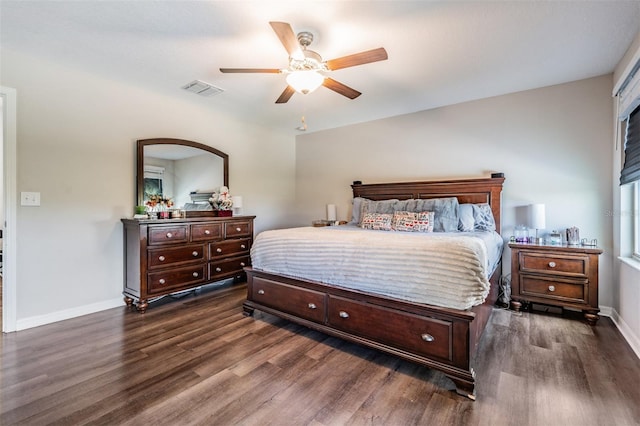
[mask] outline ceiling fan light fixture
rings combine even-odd
[[[298,71],[291,72],[287,75],[286,80],[287,84],[293,88],[296,91],[303,94],[307,94],[316,90],[324,82],[325,76],[314,70],[304,70]]]

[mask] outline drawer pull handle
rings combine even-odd
[[[219,267],[216,267],[216,272],[220,272],[223,270]]]
[[[349,318],[349,314],[348,313],[344,311],[340,311],[339,313],[339,317],[342,318]]]
[[[313,303],[309,303],[308,306],[308,308],[313,309],[317,309],[317,306]]]
[[[421,335],[422,340],[426,342],[432,342],[436,339],[433,336],[427,333],[425,333]]]
[[[549,291],[551,292],[555,292],[555,286],[551,285],[548,288]]]
[[[262,289],[261,289],[256,292],[260,295],[264,295],[265,293],[266,292]]]
[[[162,262],[163,261],[165,261],[165,256],[162,256],[162,255],[158,257],[158,260]]]
[[[199,276],[198,272],[193,272],[193,277],[197,278]]]
[[[240,266],[244,267],[245,265],[245,263],[244,262],[240,262]]]
[[[217,253],[221,253],[222,251],[222,249],[221,248],[217,248],[216,251]]]
[[[200,254],[196,251],[193,251],[192,254],[195,258],[196,257]]]
[[[169,231],[166,235],[167,238],[172,238],[173,236],[174,235],[170,232]]]
[[[554,268],[556,267],[556,263],[552,261],[551,262],[550,261],[548,265],[550,268]]]
[[[160,285],[161,284],[165,284],[166,282],[166,280],[162,278],[159,280]]]
[[[209,235],[211,233],[210,230],[206,229],[204,232],[205,235]]]
[[[241,228],[239,227],[237,227],[236,230],[237,232],[241,232]]]
[[[246,249],[246,247],[243,243],[240,247],[242,249]]]

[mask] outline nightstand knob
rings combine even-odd
[[[163,261],[165,260],[165,256],[162,256],[162,255],[158,257],[158,260],[162,262]]]
[[[215,270],[216,272],[220,272],[223,270],[219,267],[216,267]]]
[[[349,318],[349,314],[348,313],[344,311],[340,311],[339,313],[339,317],[342,318]]]
[[[555,290],[555,286],[551,285],[548,287],[548,289],[550,292],[554,292]]]
[[[159,281],[159,284],[165,284],[166,282],[166,280],[161,278]]]
[[[221,248],[217,248],[216,251],[217,253],[221,253],[222,251],[222,249]]]
[[[192,274],[194,278],[196,278],[200,275],[199,274],[198,272],[193,272],[193,274]]]
[[[246,266],[244,262],[240,262],[240,266],[244,267],[245,266]]]
[[[264,295],[265,293],[266,292],[262,289],[261,289],[256,292],[260,295]]]
[[[308,306],[308,308],[312,309],[316,309],[318,307],[313,303],[309,303]]]
[[[246,247],[243,243],[240,247],[242,249],[246,249]]]
[[[236,230],[237,232],[241,232],[242,229],[239,227],[237,227]]]
[[[192,254],[195,258],[196,257],[200,254],[196,251],[193,251]]]
[[[552,261],[548,263],[548,265],[550,268],[554,268],[556,267],[556,263]]]
[[[425,333],[421,335],[422,340],[426,342],[433,342],[435,339],[432,335]]]

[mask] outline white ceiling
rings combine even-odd
[[[45,57],[131,84],[209,106],[214,110],[230,111],[254,121],[295,134],[304,114],[310,132],[467,101],[592,77],[612,72],[640,28],[640,1],[282,1],[26,1],[0,0],[0,41],[2,47]],[[308,95],[295,94],[287,104],[274,103],[286,86],[284,74],[221,74],[219,67],[286,68],[288,57],[268,21],[288,21],[295,31],[311,31],[316,38],[310,48],[328,59],[383,46],[388,52],[389,60],[331,72],[331,77],[363,93],[353,101],[323,87]],[[206,98],[179,89],[196,78],[219,87],[225,92]]]

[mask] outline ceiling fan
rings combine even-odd
[[[275,103],[286,103],[296,91],[305,94],[312,92],[321,85],[351,99],[358,97],[362,93],[323,74],[326,72],[388,59],[387,51],[383,48],[379,48],[337,58],[331,60],[323,61],[319,54],[306,48],[313,42],[313,34],[309,32],[301,32],[296,36],[290,24],[283,22],[269,22],[289,55],[289,66],[283,69],[269,68],[220,68],[221,73],[282,73],[287,74],[286,80],[288,85]]]

